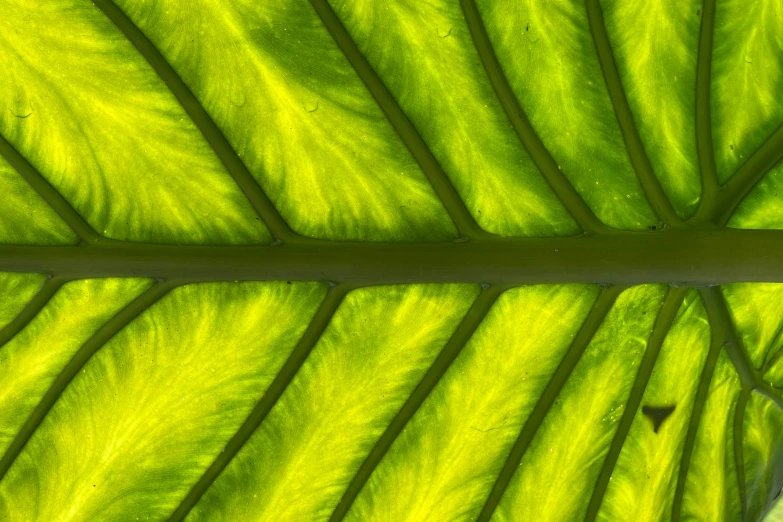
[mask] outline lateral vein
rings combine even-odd
[[[447,211],[459,232],[465,237],[474,239],[492,237],[489,233],[479,227],[435,157],[382,81],[363,55],[350,35],[326,0],[309,0],[312,6],[322,21],[325,27],[378,104],[384,114],[420,167]]]
[[[478,522],[489,522],[506,489],[519,466],[525,453],[536,435],[538,429],[591,341],[603,322],[624,287],[615,286],[603,290],[575,337],[567,352],[546,387],[542,395],[536,404],[510,451],[505,463],[497,478],[482,510],[478,518]]]
[[[697,60],[696,85],[696,127],[697,149],[702,182],[702,199],[700,203],[700,208],[710,209],[714,206],[720,189],[716,171],[712,139],[710,108],[711,80],[711,65],[714,34],[715,12],[715,0],[703,0],[702,13]]]
[[[661,349],[687,291],[684,287],[670,287],[664,300],[649,339],[647,348],[638,369],[636,377],[624,411],[592,493],[584,521],[591,522],[596,520],[604,497],[617,462],[638,411]]]
[[[12,321],[0,330],[0,349],[26,327],[46,305],[67,280],[63,278],[55,277],[51,277],[47,279],[39,290]]]
[[[672,506],[672,522],[679,522],[681,518],[682,505],[687,479],[690,464],[700,423],[709,393],[709,389],[716,365],[723,346],[723,341],[713,335],[710,348],[707,356],[695,398],[692,413],[689,420],[688,430],[684,444]]]
[[[561,171],[544,144],[536,133],[509,84],[500,64],[496,56],[477,7],[475,0],[460,0],[465,19],[483,67],[501,105],[518,137],[528,152],[531,158],[555,194],[580,227],[585,232],[601,232],[607,228],[601,223]]]
[[[683,221],[677,214],[670,203],[654,173],[640,137],[631,112],[613,56],[602,14],[600,5],[598,0],[585,0],[590,29],[609,95],[627,150],[630,161],[647,198],[653,210],[661,221],[666,225],[677,226],[683,225]]]
[[[260,425],[277,402],[295,376],[326,328],[351,287],[347,285],[335,285],[329,292],[289,357],[283,366],[242,425],[191,489],[169,518],[169,522],[182,521],[189,513],[212,484],[238,453]]]
[[[60,397],[68,385],[89,360],[100,348],[131,321],[178,284],[173,282],[157,283],[124,308],[106,323],[80,348],[57,377],[38,403],[21,428],[0,460],[0,481],[1,481],[51,409]]]
[[[247,198],[251,205],[276,239],[284,241],[305,240],[292,231],[232,147],[205,109],[174,69],[141,30],[112,0],[94,0],[94,4],[113,22],[146,60],[175,97],[209,144]]]
[[[750,358],[738,338],[726,302],[719,289],[712,287],[700,288],[701,297],[707,312],[713,334],[717,338],[721,340],[742,384],[742,388],[751,391],[755,390],[772,400],[783,409],[783,399],[761,376],[752,366]]]
[[[407,424],[446,372],[485,317],[492,306],[505,287],[494,285],[483,290],[474,303],[422,379],[376,443],[354,476],[328,522],[340,522],[345,518],[359,493],[387,452]]]
[[[38,170],[34,167],[2,136],[0,136],[0,154],[27,182],[77,235],[85,243],[94,243],[100,240],[101,236],[97,233],[59,192],[54,186],[49,183]]]

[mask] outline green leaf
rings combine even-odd
[[[174,521],[685,520],[774,521],[781,517],[783,478],[783,161],[781,0],[652,0],[452,0],[296,0],[269,3],[246,0],[6,0],[0,6],[0,304],[0,519],[14,521],[170,520]]]

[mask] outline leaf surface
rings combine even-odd
[[[21,521],[164,520],[180,521],[549,520],[776,520],[783,481],[783,282],[782,131],[780,0],[637,1],[403,0],[294,0],[283,3],[215,0],[7,0],[0,10],[0,226],[0,519]]]

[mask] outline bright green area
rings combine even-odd
[[[7,273],[0,273],[0,330],[14,319],[38,290],[40,289],[46,278],[46,276],[39,274]]]
[[[195,284],[175,289],[113,338],[88,364],[65,391],[0,484],[0,519],[21,521],[160,520],[168,516],[238,428],[293,349],[325,293],[325,286],[317,283],[249,282]],[[58,322],[62,338],[69,321]],[[91,308],[73,299],[73,307]]]
[[[475,520],[484,503],[512,445],[595,300],[599,288],[585,285],[548,285],[522,287],[507,291],[500,297],[466,347],[405,429],[374,473],[357,499],[347,519],[354,521],[382,521]]]
[[[627,99],[633,113],[635,123],[654,171],[672,205],[681,217],[689,217],[695,210],[700,198],[701,186],[696,145],[695,112],[696,77],[697,56],[702,4],[702,0],[603,0],[601,4],[612,48]]]
[[[681,462],[683,447],[704,362],[710,346],[710,332],[705,310],[696,291],[691,289],[686,296],[662,346],[643,398],[614,469],[597,518],[608,522],[622,520],[645,521],[662,521],[670,519],[674,494]],[[660,407],[674,406],[674,411],[661,423],[656,434],[652,420],[641,411],[645,406]]]
[[[747,516],[749,520],[759,520],[780,493],[783,486],[783,410],[767,398],[755,392],[750,395],[746,408],[742,434],[747,502]]]
[[[592,489],[621,417],[665,291],[662,285],[646,285],[631,288],[622,293],[587,348],[541,425],[497,508],[493,519],[500,522],[521,520],[556,521],[579,519],[584,516]]]
[[[54,380],[78,349],[112,316],[153,283],[146,279],[89,279],[66,283],[28,325],[11,340],[0,348],[0,419],[0,454],[6,450],[20,428]],[[9,509],[6,505],[7,501],[0,488],[0,517]]]
[[[61,193],[98,233],[116,239],[162,243],[240,244],[268,242],[269,235],[238,187],[170,92],[126,38],[91,2],[80,0],[8,0],[0,4],[0,68],[5,76],[0,86],[0,133]]]
[[[711,78],[711,110],[713,141],[718,177],[724,183],[736,170],[772,133],[783,121],[783,72],[781,26],[783,18],[783,0],[717,0]]]
[[[578,235],[580,231],[551,191],[519,140],[501,107],[483,68],[457,1],[410,2],[404,1],[379,2],[372,0],[332,0],[331,4],[354,40],[449,175],[476,221],[486,230],[503,236],[547,236]]]
[[[390,421],[425,373],[477,295],[477,287],[473,285],[409,285],[405,286],[385,286],[356,290],[348,295],[306,362],[261,426],[192,511],[188,521],[283,521],[323,520],[328,518],[354,474]]]
[[[777,501],[774,506],[763,519],[764,522],[783,522],[783,497],[779,497]]]
[[[4,158],[0,157],[0,211],[0,244],[73,244],[78,243],[78,239],[74,233],[20,175],[6,162]]]
[[[457,235],[449,218],[420,169],[307,1],[274,2],[195,0],[184,5],[178,0],[124,0],[116,2],[156,45],[194,93],[292,228],[303,235],[323,238],[377,241],[404,240],[446,240]]]
[[[768,362],[768,369],[764,375],[765,380],[778,388],[783,388],[783,350],[778,350],[775,354]]]
[[[783,161],[771,169],[751,190],[738,206],[726,225],[732,228],[751,229],[783,229],[783,213],[780,208],[781,194],[783,194]]]
[[[722,351],[711,380],[708,395],[700,421],[688,472],[683,498],[681,520],[686,521],[740,521],[740,506],[734,452],[733,426],[737,401],[740,391],[739,379],[726,353]]]
[[[783,284],[777,283],[739,283],[721,286],[727,302],[739,339],[750,357],[754,366],[759,370],[773,357],[777,354],[783,344]]]
[[[524,2],[513,0],[477,0],[478,6],[492,44],[511,86],[534,128],[566,176],[601,221],[610,227],[637,230],[658,224],[629,162],[625,146],[607,91],[590,32],[584,3],[567,0],[532,0]]]

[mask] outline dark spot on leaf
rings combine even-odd
[[[319,108],[319,101],[317,101],[314,109],[310,110],[307,110],[307,112],[312,113],[316,112]]]
[[[439,31],[438,31],[436,27],[436,31],[438,35],[441,39],[445,39],[445,38],[450,36],[453,30],[453,25],[448,31],[446,34],[441,36]]]
[[[648,228],[652,231],[658,230],[656,229],[658,228],[654,225],[653,225]]]
[[[14,113],[12,113],[15,117],[21,119],[25,119],[32,115],[32,112],[28,113],[23,115],[21,115]]]
[[[733,150],[734,150],[734,145],[732,144],[730,144],[730,149]]]
[[[664,420],[670,416],[675,409],[676,405],[660,406],[654,406],[644,405],[642,408],[642,413],[652,421],[653,426],[653,430],[656,434]]]
[[[291,281],[286,281],[286,284],[291,285],[292,284]]]
[[[701,14],[701,10],[697,10],[696,13],[697,16],[700,16]]]

